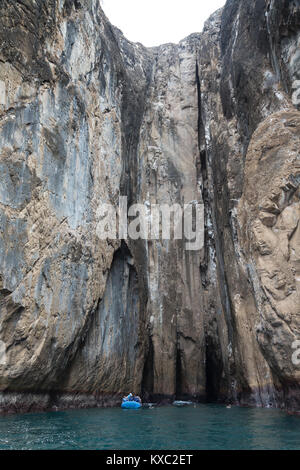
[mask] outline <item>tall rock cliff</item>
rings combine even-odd
[[[300,403],[300,367],[292,363],[293,343],[300,338],[300,159],[300,119],[298,94],[300,87],[300,1],[231,0],[208,20],[202,33],[194,34],[180,42],[149,49],[130,42],[106,19],[98,0],[0,0],[0,337],[1,345],[0,370],[1,410],[12,410],[76,406],[97,406],[116,403],[122,393],[134,391],[149,399],[192,398],[202,400],[229,400],[236,403],[299,409]],[[117,208],[120,196],[127,196],[129,205],[205,203],[205,247],[200,251],[186,251],[182,240],[100,240],[97,230],[100,220],[99,205],[108,203]]]

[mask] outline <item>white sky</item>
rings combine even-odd
[[[192,33],[201,31],[204,23],[212,13],[225,4],[226,0],[102,0],[102,6],[111,23],[123,31],[126,38],[134,42],[139,42],[148,47],[155,46],[169,42],[178,42],[187,36]]]

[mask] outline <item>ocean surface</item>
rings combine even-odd
[[[216,405],[199,405],[190,407],[178,408],[173,406],[150,409],[131,410],[113,409],[96,409],[0,416],[0,449],[44,449],[139,450],[143,449],[152,450],[183,450],[220,449],[224,450],[253,449],[300,449],[300,418],[288,415],[279,410],[265,409],[232,408]]]

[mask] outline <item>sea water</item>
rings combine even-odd
[[[194,405],[180,408],[172,406],[138,410],[106,409],[96,409],[0,416],[0,449],[52,449],[139,450],[143,449],[156,450],[237,449],[300,449],[300,417],[290,416],[281,411],[270,409],[256,409],[232,407],[231,409],[217,405]]]

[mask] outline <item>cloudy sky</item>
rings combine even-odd
[[[128,39],[135,42],[140,42],[149,47],[159,45],[168,42],[177,42],[192,33],[201,31],[205,20],[216,10],[225,4],[225,0],[117,0],[102,0],[103,9],[110,20],[114,25],[121,29]]]

